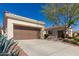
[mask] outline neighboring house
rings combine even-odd
[[[16,40],[23,39],[41,39],[42,38],[43,40],[44,33],[43,35],[44,29],[45,22],[44,24],[44,22],[35,20],[28,18],[17,15],[7,12],[5,12],[4,27],[3,25],[4,29],[4,33],[8,36],[8,39],[12,38]]]
[[[65,32],[65,27],[63,26],[53,26],[55,27],[50,27],[46,29],[46,30],[50,37],[51,36],[58,38],[64,38]],[[68,36],[72,37],[72,29],[71,28],[67,30],[66,34],[68,34]]]

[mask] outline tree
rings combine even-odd
[[[64,3],[66,4],[47,4],[43,6],[43,10],[42,11],[47,18],[47,19],[51,20],[54,26],[59,25],[61,25],[65,27],[65,33],[66,35],[66,30],[72,26],[72,25],[76,25],[76,21],[77,23],[79,20],[79,4],[74,3],[76,4],[70,4]]]
[[[47,4],[41,8],[43,8],[43,10],[42,11],[47,18],[48,19],[53,22],[54,27],[55,25],[59,25],[59,21],[58,12],[58,4]]]
[[[76,22],[79,21],[79,4],[62,4],[64,5],[60,8],[59,9],[60,15],[62,15],[64,17],[65,21],[64,23],[67,28],[68,28],[73,25],[76,25]]]

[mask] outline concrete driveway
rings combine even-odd
[[[79,56],[79,47],[77,46],[75,46],[67,44],[57,41],[41,40],[42,39],[33,39],[31,40],[18,40],[19,44],[19,45],[26,53],[27,54],[30,56]]]

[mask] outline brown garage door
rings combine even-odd
[[[14,25],[14,39],[18,39],[16,40],[21,39],[39,39],[40,37],[40,29],[31,27],[27,27],[23,26]]]

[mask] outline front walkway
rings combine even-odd
[[[40,40],[36,39],[32,39],[34,40],[18,40],[19,44],[19,45],[26,53],[27,54],[31,56],[79,56],[79,47],[78,46],[74,46],[67,44],[57,41],[52,41],[44,40],[38,39]]]

